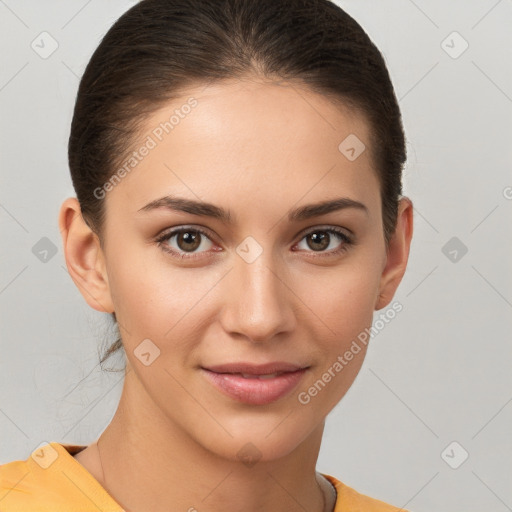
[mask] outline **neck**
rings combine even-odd
[[[140,510],[151,510],[155,512],[168,512],[170,502],[174,509],[191,511],[207,509],[211,512],[224,511],[228,505],[232,512],[254,512],[264,510],[268,512],[301,512],[305,510],[317,512],[332,511],[336,500],[332,487],[315,469],[323,431],[323,423],[291,453],[276,460],[260,461],[254,464],[238,460],[229,460],[209,451],[199,444],[185,431],[158,416],[157,408],[148,416],[147,400],[134,393],[130,385],[130,375],[127,375],[119,407],[111,422],[98,441],[98,452],[103,474],[98,478],[109,494],[128,512]]]

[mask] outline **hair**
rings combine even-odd
[[[98,237],[102,246],[105,209],[103,198],[93,192],[108,182],[129,153],[144,124],[145,119],[172,99],[180,96],[190,87],[249,76],[286,81],[307,87],[364,116],[370,131],[370,150],[380,186],[384,237],[387,247],[396,227],[399,200],[402,193],[402,168],[406,159],[405,139],[400,110],[383,56],[360,25],[336,4],[327,0],[142,0],[121,16],[107,32],[94,52],[80,81],[71,126],[68,149],[69,165],[73,184],[84,220]],[[120,336],[102,356],[101,363],[123,347]]]

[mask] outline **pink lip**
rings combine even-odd
[[[279,361],[277,362],[271,362],[257,365],[252,363],[242,362],[229,363],[205,367],[204,369],[219,373],[244,373],[254,375],[261,375],[279,372],[293,372],[307,367],[307,365],[298,365]]]
[[[308,368],[287,363],[277,362],[260,365],[255,365],[247,363],[237,363],[213,366],[208,368],[202,368],[205,377],[219,390],[233,399],[245,403],[255,405],[264,405],[275,401],[285,396],[295,388]],[[282,372],[283,373],[274,377],[262,379],[255,377],[250,378],[242,377],[242,373],[256,376],[265,375]]]

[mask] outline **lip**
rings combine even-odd
[[[270,374],[278,372],[293,372],[307,367],[307,365],[301,365],[278,361],[276,362],[272,362],[261,364],[254,364],[246,362],[236,362],[204,367],[204,369],[217,373],[244,373],[254,375],[259,375]]]
[[[202,367],[201,370],[209,382],[221,392],[236,401],[253,405],[262,405],[274,402],[290,393],[299,383],[308,367],[282,362],[274,362],[258,365],[247,363],[234,363],[212,366],[206,368]],[[261,378],[258,376],[273,374],[278,372],[278,376]],[[251,377],[243,377],[241,373],[251,375]]]

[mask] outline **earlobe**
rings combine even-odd
[[[65,200],[61,206],[58,219],[63,245],[63,250],[68,271],[75,284],[88,304],[96,311],[112,313],[114,309],[111,297],[103,252],[97,236],[90,228],[83,219],[80,206],[77,198],[72,197]]]
[[[375,310],[379,310],[387,306],[391,301],[402,279],[406,269],[409,255],[411,241],[413,233],[413,208],[412,201],[406,197],[402,197],[399,204],[396,230],[390,241],[388,250],[386,263],[381,276],[379,291],[375,306]]]

